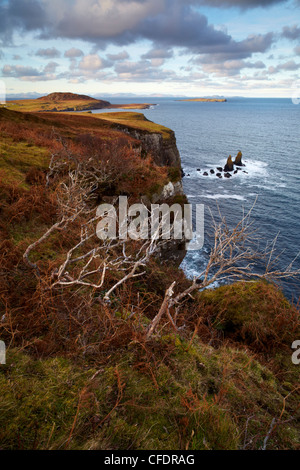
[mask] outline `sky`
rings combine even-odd
[[[300,53],[300,0],[54,0],[0,0],[0,89],[5,87],[7,95],[15,95],[36,93],[45,94],[57,91],[88,94],[92,96],[111,95],[122,93],[149,96],[169,95],[195,97],[209,96],[290,97],[299,89]]]

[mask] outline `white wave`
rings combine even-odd
[[[245,166],[238,170],[239,171],[235,174],[232,173],[232,177],[235,178],[239,177],[240,179],[252,177],[262,177],[264,178],[269,176],[268,167],[268,163],[258,160],[242,160]],[[206,162],[205,168],[201,168],[201,171],[195,171],[195,169],[190,169],[188,173],[189,173],[191,177],[199,176],[205,178],[211,177],[216,179],[216,173],[218,173],[217,167],[224,167],[224,161],[218,164],[214,163],[210,164]],[[209,170],[214,169],[215,173],[211,174]],[[208,177],[203,175],[204,172],[208,173]],[[235,167],[236,170],[239,167]]]
[[[264,177],[268,176],[268,168],[267,170],[268,165],[267,163],[262,161],[256,160],[244,160],[245,167],[243,167],[243,170],[249,172],[247,173],[251,176],[257,176]],[[243,172],[239,171],[240,174],[243,175],[248,176],[243,173]]]
[[[222,199],[233,199],[243,201],[244,201],[247,199],[243,196],[239,195],[221,194],[216,194],[212,195],[203,195],[202,197],[209,199],[217,199],[215,200]]]

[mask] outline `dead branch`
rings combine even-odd
[[[171,286],[166,290],[165,296],[163,302],[159,311],[155,318],[152,321],[148,329],[147,334],[147,339],[149,339],[152,335],[160,321],[165,312],[169,309],[169,304],[171,299],[172,299],[174,292],[174,288],[177,282],[173,282]]]

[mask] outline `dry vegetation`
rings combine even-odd
[[[300,336],[298,309],[290,304],[276,287],[264,281],[241,282],[214,290],[199,291],[199,279],[188,281],[181,270],[152,256],[136,268],[134,275],[124,280],[123,265],[113,263],[124,258],[124,246],[105,246],[105,257],[95,251],[95,240],[89,237],[82,246],[82,228],[91,218],[97,205],[119,195],[127,195],[134,203],[147,193],[148,198],[168,181],[168,168],[154,166],[150,156],[141,159],[139,142],[115,129],[108,120],[85,116],[15,113],[0,109],[0,337],[8,346],[7,365],[0,368],[0,448],[5,449],[246,449],[299,449],[299,367],[291,363],[291,343]],[[145,254],[147,249],[139,242],[132,242],[125,247],[129,267],[138,253]],[[224,264],[224,244],[215,244],[215,268],[219,258]],[[107,263],[105,282],[101,283],[103,272],[103,262]],[[87,278],[91,281],[86,285],[74,281]],[[242,237],[243,231],[234,235]]]

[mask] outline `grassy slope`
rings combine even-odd
[[[299,336],[299,314],[274,287],[264,283],[238,284],[199,294],[189,300],[177,321],[182,328],[180,336],[173,333],[167,322],[158,336],[146,343],[145,329],[158,310],[171,279],[176,280],[178,291],[189,283],[179,269],[152,261],[143,279],[134,280],[117,292],[111,306],[103,306],[97,303],[87,308],[81,304],[84,292],[63,292],[48,298],[42,292],[38,281],[22,262],[22,254],[30,242],[36,240],[56,218],[55,196],[44,187],[44,176],[51,150],[60,150],[52,131],[63,136],[77,149],[77,138],[82,134],[113,141],[125,135],[114,128],[116,123],[146,126],[147,131],[157,132],[158,128],[136,114],[99,117],[49,114],[37,115],[0,111],[0,208],[1,212],[0,251],[1,266],[0,319],[5,313],[5,320],[0,323],[0,336],[9,346],[6,366],[0,366],[0,448],[6,449],[204,449],[260,448],[273,420],[279,420],[268,441],[268,448],[278,449],[299,448],[299,388],[299,368],[291,363],[291,341]],[[168,171],[154,167],[147,161],[136,161],[128,173],[122,173],[116,190],[127,191],[137,198],[155,182],[164,183]],[[56,263],[68,247],[72,246],[75,232],[54,236],[36,251],[35,258],[46,269]],[[136,142],[127,136],[125,140],[133,146]]]
[[[98,119],[105,120],[117,124],[134,129],[141,130],[152,133],[158,133],[162,134],[163,138],[167,140],[173,134],[171,130],[161,125],[155,123],[147,119],[144,114],[132,112],[111,112],[107,113],[101,113],[93,115]]]
[[[74,111],[86,111],[94,109],[100,109],[104,108],[111,109],[115,108],[132,109],[145,109],[152,105],[148,103],[118,104],[112,105],[108,102],[91,98],[90,100],[77,98],[75,96],[71,99],[51,99],[47,100],[47,97],[41,99],[8,101],[5,106],[6,109],[24,112],[45,112],[60,111],[60,112],[73,110]]]

